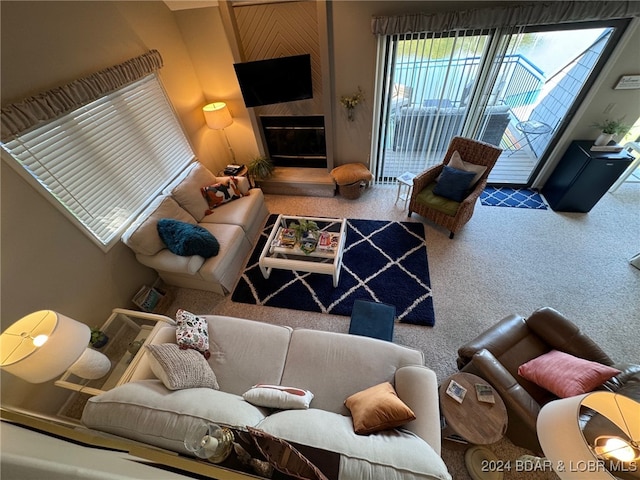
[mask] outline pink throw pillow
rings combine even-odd
[[[518,368],[518,375],[532,382],[562,398],[574,396],[590,392],[612,377],[622,372],[612,367],[573,356],[557,350],[553,350],[527,362]]]

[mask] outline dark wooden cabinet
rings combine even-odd
[[[590,151],[594,141],[588,140],[578,140],[572,142],[559,163],[547,181],[542,189],[542,193],[553,210],[568,212],[589,212],[633,161],[633,157],[624,150],[618,153]]]

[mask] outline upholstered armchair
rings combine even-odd
[[[434,166],[420,174],[415,179],[410,201],[408,216],[414,212],[449,230],[451,238],[470,220],[473,214],[476,202],[486,185],[488,176],[503,150],[487,143],[461,137],[454,137],[451,141],[442,163]],[[465,189],[464,196],[459,201],[454,199],[439,195],[437,180],[445,168],[445,165],[476,173],[471,184]],[[455,162],[459,167],[449,165]]]
[[[563,352],[579,359],[585,359],[621,371],[591,390],[609,390],[640,401],[640,365],[616,363],[592,340],[567,318],[553,308],[545,307],[535,311],[527,319],[516,314],[506,317],[471,341],[459,348],[457,362],[459,370],[477,375],[488,381],[503,399],[508,411],[508,427],[506,435],[513,443],[539,454],[543,453],[537,437],[536,423],[538,414],[543,405],[560,397],[533,382],[526,379],[518,373],[520,366],[553,350]],[[563,388],[578,380],[573,376],[561,377],[570,368],[569,361],[564,363],[561,371],[551,380]],[[595,381],[595,376],[590,369],[591,381]]]

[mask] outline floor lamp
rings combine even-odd
[[[107,374],[111,367],[111,362],[104,354],[88,347],[91,332],[88,326],[51,310],[43,310],[29,314],[8,327],[0,336],[0,368],[31,383],[43,383],[58,377],[67,370],[80,377],[90,380],[100,378]]]
[[[605,391],[599,391],[553,401],[545,404],[538,415],[537,424],[538,437],[542,448],[551,466],[562,480],[611,480],[617,477],[615,472],[624,472],[640,479],[640,404],[629,397]]]
[[[210,129],[217,130],[222,130],[229,150],[232,158],[232,163],[235,163],[235,155],[224,129],[234,123],[226,103],[222,102],[215,102],[206,105],[203,107],[203,111],[207,125]]]

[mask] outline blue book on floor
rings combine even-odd
[[[351,334],[366,336],[383,340],[393,341],[393,332],[396,313],[396,308],[392,305],[362,300],[355,300],[352,311],[349,332]]]

